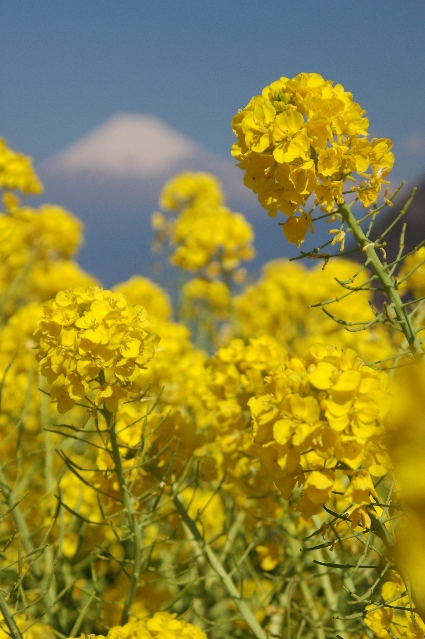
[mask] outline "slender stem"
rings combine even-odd
[[[4,620],[13,638],[14,639],[23,639],[20,631],[12,615],[6,602],[3,597],[0,591],[0,610],[4,618]]]
[[[33,555],[37,552],[32,540],[27,524],[13,490],[0,467],[0,489],[4,496],[6,504],[10,509],[17,529],[20,533],[23,547],[28,555]],[[57,627],[61,628],[59,621],[53,612],[53,616],[50,611],[53,606],[50,592],[47,591],[41,596],[49,616],[51,625],[52,625],[55,618]],[[38,558],[34,558],[32,562],[32,571],[34,576],[39,583],[41,590],[44,586],[44,575],[39,563]]]
[[[411,352],[416,359],[423,355],[423,350],[420,342],[416,334],[408,313],[400,298],[397,288],[396,280],[388,274],[377,253],[374,245],[365,234],[352,212],[350,207],[345,203],[338,208],[362,251],[366,254],[369,263],[379,279],[387,295],[393,306],[397,321],[406,338]]]
[[[334,591],[330,577],[327,572],[320,573],[320,579],[324,592],[326,600],[332,613],[338,613],[339,608],[338,603],[338,598]],[[337,617],[333,617],[333,621],[335,628],[338,633],[345,633],[346,631],[345,625],[343,620]],[[324,557],[322,551],[319,549],[313,552],[315,557],[318,561],[324,562]]]
[[[205,554],[212,568],[220,578],[221,581],[228,593],[235,603],[245,621],[257,639],[268,639],[266,633],[257,620],[255,616],[242,598],[231,577],[226,571],[219,559],[203,538],[195,522],[189,515],[177,495],[173,495],[172,499],[175,506],[183,521],[191,533],[201,552]]]
[[[119,485],[129,529],[132,535],[133,556],[131,558],[133,565],[133,569],[130,580],[121,617],[121,625],[127,624],[130,610],[134,600],[141,573],[142,565],[142,541],[140,528],[136,512],[133,507],[131,496],[127,486],[123,470],[121,454],[120,454],[115,426],[115,416],[105,409],[103,412],[107,421],[110,438],[112,456]]]
[[[315,625],[316,634],[318,639],[326,639],[326,635],[323,626],[321,616],[316,606],[316,603],[305,578],[303,574],[303,568],[300,561],[300,548],[294,538],[288,535],[289,540],[289,544],[294,561],[296,574],[298,574],[300,587],[303,596],[308,608],[308,610]]]

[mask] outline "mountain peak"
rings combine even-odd
[[[47,174],[64,173],[78,173],[87,171],[115,176],[147,176],[161,172],[168,166],[178,161],[196,155],[200,149],[197,144],[174,129],[155,116],[143,114],[117,114],[48,160],[46,164]]]

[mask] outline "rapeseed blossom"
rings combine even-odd
[[[96,391],[94,403],[97,407],[103,404],[110,412],[116,412],[123,401],[136,397],[141,390],[137,384],[141,376],[141,372],[154,355],[159,338],[150,330],[145,309],[140,306],[129,306],[123,295],[95,287],[90,287],[59,292],[56,297],[44,306],[44,315],[34,336],[37,341],[39,368],[51,386],[50,397],[57,405],[59,412],[66,412],[92,391]]]
[[[343,87],[315,73],[300,73],[292,79],[283,77],[264,88],[261,94],[253,97],[244,109],[240,110],[232,120],[233,129],[238,139],[231,150],[239,165],[244,171],[244,183],[257,194],[259,202],[273,218],[279,210],[289,217],[283,228],[286,240],[299,246],[304,239],[309,228],[313,230],[311,214],[302,210],[310,196],[315,195],[315,203],[328,213],[334,211],[337,205],[343,203],[343,194],[346,180],[356,183],[351,187],[365,206],[369,206],[377,200],[382,184],[388,183],[385,179],[392,167],[394,160],[389,139],[368,139],[368,121],[362,108]]]
[[[323,312],[321,307],[311,307],[326,300],[338,299],[341,295],[341,287],[337,280],[352,280],[352,286],[360,287],[370,275],[366,269],[356,276],[359,264],[339,257],[329,261],[323,269],[321,263],[308,269],[300,263],[286,260],[275,260],[265,264],[259,280],[245,287],[239,295],[233,297],[234,332],[245,340],[263,335],[272,335],[289,350],[302,357],[313,346],[318,343],[344,348],[353,348],[365,362],[374,362],[391,356],[396,353],[399,337],[390,335],[390,330],[378,323],[362,331],[350,332],[345,324],[339,323]],[[374,317],[371,307],[372,299],[370,291],[364,290],[327,305],[325,310],[342,322],[347,322],[349,327],[354,317],[357,322],[371,322]]]
[[[368,283],[371,274],[346,260],[331,260],[311,270],[280,260],[265,265],[261,278],[234,296],[233,284],[243,284],[241,262],[253,255],[251,226],[227,207],[218,181],[208,174],[184,173],[165,185],[159,205],[168,213],[153,215],[159,240],[169,244],[173,262],[193,277],[183,285],[180,316],[189,326],[173,321],[171,300],[161,287],[138,275],[106,292],[72,260],[81,242],[81,223],[59,207],[26,208],[12,192],[4,193],[0,226],[4,259],[0,275],[2,309],[0,367],[0,437],[2,444],[1,567],[11,616],[28,639],[84,632],[83,637],[123,639],[207,639],[202,629],[160,609],[202,620],[212,639],[249,634],[257,622],[256,636],[279,636],[286,631],[299,635],[421,637],[424,629],[403,582],[405,569],[413,579],[413,591],[424,588],[420,571],[424,542],[421,423],[422,399],[412,402],[406,428],[395,428],[389,439],[384,426],[391,391],[389,375],[362,362],[393,357],[401,340],[390,338],[386,326],[376,325]],[[298,244],[313,221],[301,210],[310,192],[331,217],[346,178],[365,177],[366,184],[354,185],[365,205],[375,197],[391,164],[390,141],[368,141],[365,114],[343,89],[313,74],[302,74],[282,88],[282,79],[242,114],[239,125],[241,162],[252,168],[274,163],[261,177],[267,189],[274,183],[283,202],[267,200],[268,209],[287,213],[286,238]],[[405,547],[382,561],[385,532],[391,540],[397,507],[387,441],[411,522],[395,531]],[[353,616],[332,565],[356,565],[356,574],[345,571],[344,579],[361,614],[361,597],[385,603],[381,608],[368,603],[364,618]],[[213,326],[206,339],[194,341],[189,328],[201,320]],[[355,293],[338,301],[340,286],[335,277],[353,286]],[[414,443],[411,468],[396,455]],[[416,296],[424,295],[414,272],[406,281]],[[325,309],[342,321],[339,325],[319,309],[307,307],[331,299]],[[361,333],[344,330],[357,320],[368,326]],[[298,210],[291,210],[296,198],[283,199],[291,190],[299,192]],[[58,424],[58,413],[69,410],[65,424]],[[393,559],[403,565],[399,572],[389,569]],[[419,252],[405,269],[419,265]],[[378,581],[370,581],[371,570],[377,569]],[[245,602],[252,619],[238,606]],[[14,186],[24,190],[24,178]]]
[[[26,194],[32,194],[36,195],[41,193],[43,188],[33,168],[31,159],[29,157],[11,150],[4,139],[0,137],[0,188],[19,190]]]
[[[265,385],[248,402],[252,416],[255,442],[261,446],[261,459],[283,496],[287,498],[298,482],[304,493],[297,507],[307,517],[319,513],[325,503],[332,499],[337,482],[345,481],[344,499],[349,507],[347,514],[355,524],[362,520],[368,520],[372,505],[377,499],[372,477],[383,477],[391,467],[387,451],[383,419],[387,410],[389,381],[387,374],[366,367],[353,350],[316,346],[311,349],[305,359],[289,355],[265,377]]]
[[[255,255],[252,243],[254,237],[252,227],[240,213],[235,213],[225,206],[220,184],[212,175],[201,173],[181,173],[164,186],[160,199],[160,205],[166,210],[170,211],[173,216],[177,213],[177,218],[166,221],[163,215],[157,213],[153,215],[153,225],[161,241],[168,239],[172,250],[170,259],[173,264],[185,270],[196,272],[206,268],[216,261],[220,263],[224,272],[235,271],[243,260],[251,260]]]
[[[106,636],[100,635],[81,635],[79,639],[112,639],[178,639],[206,639],[206,634],[198,627],[184,621],[176,619],[176,615],[165,612],[156,612],[151,619],[130,622],[122,626],[115,626],[111,628]]]
[[[10,315],[15,308],[28,301],[44,301],[65,287],[87,286],[96,283],[95,279],[85,273],[71,259],[82,243],[82,223],[70,213],[61,207],[50,205],[42,205],[39,209],[23,206],[14,194],[6,193],[3,197],[5,212],[0,214],[0,293],[3,297],[3,314]]]
[[[366,613],[365,622],[376,637],[385,639],[390,636],[399,639],[421,639],[425,634],[425,624],[419,615],[411,608],[411,602],[408,597],[405,584],[397,571],[392,570],[389,580],[384,583],[381,589],[381,596],[384,602],[388,602],[388,605],[380,606],[370,604],[366,606]]]

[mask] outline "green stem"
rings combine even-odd
[[[172,499],[175,506],[183,521],[192,535],[194,540],[199,548],[199,551],[204,553],[213,569],[219,577],[226,590],[235,603],[245,621],[257,639],[268,639],[266,633],[257,620],[255,616],[242,598],[231,577],[226,571],[223,565],[208,544],[206,544],[194,521],[189,515],[177,495],[173,495]]]
[[[12,614],[11,614],[8,606],[0,591],[0,610],[4,618],[4,620],[13,638],[14,639],[23,639],[22,635],[17,626]]]
[[[142,566],[142,541],[141,534],[136,512],[133,507],[132,500],[128,489],[123,470],[121,455],[119,449],[115,427],[115,416],[105,409],[103,412],[108,425],[110,438],[112,456],[125,511],[129,529],[132,533],[133,545],[133,555],[131,558],[133,565],[133,569],[130,580],[121,617],[120,625],[123,625],[127,623],[130,611],[135,597],[136,591],[140,578]]]
[[[423,350],[420,342],[416,334],[407,311],[400,298],[397,288],[396,280],[388,274],[377,253],[374,244],[365,234],[352,212],[350,207],[345,203],[339,206],[339,210],[351,231],[361,250],[366,254],[368,262],[372,267],[375,273],[379,279],[385,292],[393,306],[396,317],[400,328],[404,334],[408,343],[411,352],[416,359],[423,355]]]
[[[302,594],[307,605],[308,610],[315,625],[316,634],[318,639],[326,639],[326,635],[323,626],[323,622],[320,614],[316,607],[316,603],[303,574],[303,568],[300,561],[300,548],[294,538],[288,535],[290,548],[294,561],[296,574],[298,574],[300,587]]]
[[[339,612],[338,598],[334,591],[330,577],[327,572],[323,572],[319,577],[321,582],[327,603],[331,612],[335,614]],[[333,621],[335,628],[338,633],[345,633],[346,631],[345,625],[343,620],[337,617],[333,617]],[[321,549],[314,551],[314,555],[317,560],[324,563],[324,557]]]
[[[0,489],[4,496],[6,504],[10,508],[16,527],[20,534],[23,547],[28,555],[34,555],[36,551],[25,519],[19,506],[19,502],[15,494],[1,468],[0,469]],[[42,599],[49,616],[50,624],[60,629],[60,624],[55,615],[51,615],[50,611],[53,605],[49,591],[42,594]],[[32,562],[32,571],[34,576],[39,583],[41,589],[43,589],[45,580],[38,559],[34,558]],[[56,624],[53,623],[56,619]]]

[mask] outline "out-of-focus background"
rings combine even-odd
[[[252,270],[273,257],[296,255],[297,249],[288,247],[275,220],[269,218],[242,183],[242,174],[229,154],[234,138],[230,125],[231,117],[267,84],[283,75],[291,77],[302,71],[316,72],[343,85],[368,112],[371,136],[392,138],[396,162],[391,178],[393,186],[403,179],[420,186],[425,169],[425,3],[420,0],[401,2],[394,0],[323,1],[311,0],[215,0],[211,3],[180,0],[67,0],[0,2],[0,52],[1,68],[0,131],[11,147],[33,156],[46,190],[41,200],[64,205],[80,217],[86,226],[86,242],[78,261],[109,286],[136,273],[161,275],[161,259],[151,253],[150,213],[155,210],[162,183],[181,170],[213,171],[223,182],[229,206],[244,213],[255,226],[257,258]],[[416,218],[423,210],[418,198]]]

